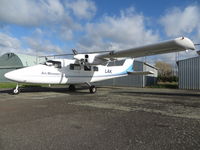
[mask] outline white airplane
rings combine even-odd
[[[95,93],[97,90],[95,86],[90,84],[91,83],[104,80],[120,77],[126,76],[129,74],[147,74],[153,72],[135,72],[133,66],[134,58],[139,57],[147,56],[159,54],[182,51],[190,49],[191,50],[195,50],[194,43],[189,39],[185,37],[180,37],[175,39],[154,44],[133,48],[124,50],[114,51],[108,51],[89,53],[82,54],[78,54],[77,51],[73,50],[74,55],[74,59],[57,59],[47,60],[45,63],[16,70],[9,72],[4,75],[9,80],[17,82],[16,88],[13,89],[13,94],[17,94],[21,91],[17,83],[28,83],[51,84],[69,84],[69,90],[74,91],[77,84],[87,84],[89,87],[90,93]],[[115,62],[116,58],[119,60]],[[125,59],[118,59],[123,58]]]

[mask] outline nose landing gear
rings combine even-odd
[[[16,95],[20,93],[20,89],[18,84],[17,82],[16,89],[15,87],[12,91],[12,94]]]

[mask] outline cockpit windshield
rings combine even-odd
[[[42,65],[50,66],[54,66],[56,68],[61,68],[61,63],[62,62],[58,61],[49,60],[47,61]]]

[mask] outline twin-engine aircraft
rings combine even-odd
[[[195,50],[194,43],[189,39],[185,37],[180,37],[175,39],[154,44],[123,50],[104,51],[91,53],[80,54],[75,50],[73,50],[74,58],[72,59],[56,59],[48,60],[42,64],[15,70],[7,73],[6,72],[5,77],[10,80],[17,82],[17,87],[13,89],[13,94],[19,94],[20,90],[18,83],[28,83],[51,84],[69,84],[69,91],[75,91],[75,85],[80,84],[88,84],[90,93],[95,93],[97,90],[95,86],[90,83],[120,77],[126,76],[130,74],[150,74],[153,72],[135,72],[133,66],[134,58],[159,54],[189,50]]]

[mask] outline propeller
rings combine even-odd
[[[73,54],[76,55],[78,54],[78,51],[76,49],[72,49]]]
[[[81,59],[75,56],[78,55],[78,51],[76,49],[72,49],[72,50],[74,57],[79,64],[82,65],[87,66],[88,64],[87,63],[87,59],[81,58]],[[82,54],[81,53],[81,55],[82,55]]]

